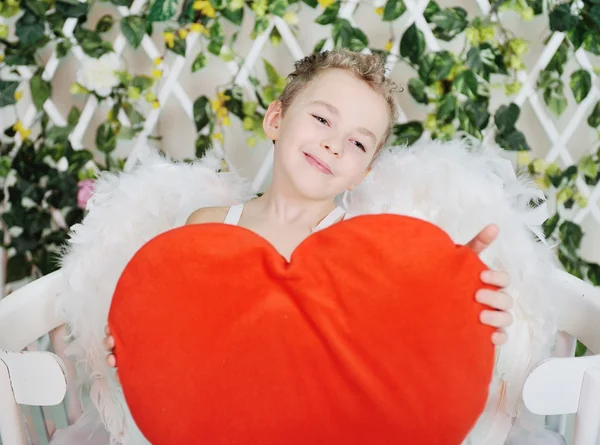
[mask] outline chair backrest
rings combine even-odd
[[[50,352],[16,352],[0,350],[0,437],[3,443],[9,445],[26,445],[26,436],[20,409],[18,405],[52,406],[61,403],[66,394],[67,384],[64,366],[60,358]]]
[[[64,323],[56,314],[56,302],[60,292],[62,276],[60,270],[35,280],[0,300],[0,349],[12,351],[20,351],[48,332]]]

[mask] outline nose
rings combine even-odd
[[[321,142],[321,147],[325,149],[335,156],[338,157],[342,155],[342,144],[337,144],[330,140],[325,140]]]

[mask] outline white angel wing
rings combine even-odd
[[[458,243],[467,243],[487,224],[494,223],[500,227],[499,237],[480,257],[490,267],[504,269],[510,273],[513,282],[507,290],[515,299],[514,316],[516,321],[509,331],[509,342],[499,350],[488,404],[467,442],[473,445],[502,445],[506,439],[515,419],[521,409],[521,391],[527,375],[542,360],[550,356],[556,330],[556,315],[547,303],[547,297],[553,291],[548,285],[548,277],[556,270],[550,250],[536,236],[543,238],[540,226],[547,216],[544,203],[533,209],[530,204],[532,200],[540,202],[544,195],[525,181],[517,179],[509,161],[501,158],[496,148],[475,149],[460,141],[446,143],[431,141],[418,144],[409,149],[397,146],[385,150],[375,164],[372,172],[359,187],[347,196],[349,215],[386,212],[408,215],[426,220],[442,228]]]
[[[148,149],[141,161],[141,165],[132,172],[118,175],[105,174],[96,181],[94,196],[88,205],[89,212],[82,224],[74,227],[68,250],[62,259],[63,287],[57,309],[66,320],[70,330],[71,342],[68,351],[82,367],[82,375],[87,377],[91,398],[111,436],[111,443],[124,443],[131,445],[147,443],[132,421],[119,386],[105,362],[105,353],[101,344],[113,293],[120,275],[128,262],[141,246],[160,233],[184,224],[185,220],[194,210],[202,207],[230,205],[251,199],[251,186],[235,173],[216,173],[222,161],[212,152],[195,164],[173,163]]]

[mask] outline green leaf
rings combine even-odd
[[[563,91],[563,85],[561,80],[554,88],[548,88],[544,90],[543,94],[544,100],[549,110],[557,117],[558,117],[564,112],[567,107],[568,103]]]
[[[187,44],[185,39],[184,39],[179,38],[175,39],[174,44],[172,48],[169,48],[172,52],[181,56],[185,57],[187,48]]]
[[[171,19],[175,15],[177,8],[178,0],[154,0],[150,8],[148,15],[148,22],[156,22],[165,21]]]
[[[19,39],[19,42],[22,47],[34,45],[42,40],[44,36],[45,29],[43,21],[40,21],[38,17],[28,11],[26,11],[24,15],[16,22],[16,34]]]
[[[24,9],[28,10],[38,16],[42,18],[45,16],[49,6],[47,3],[43,3],[39,1],[35,0],[25,0],[21,2],[24,7]]]
[[[593,128],[597,128],[600,124],[600,101],[598,102],[597,102],[594,108],[587,121],[589,126]]]
[[[581,69],[572,73],[570,81],[570,86],[573,93],[575,99],[577,103],[579,103],[586,98],[591,89],[592,81],[591,75],[587,70]]]
[[[446,79],[450,74],[456,63],[454,56],[451,52],[443,50],[435,53],[429,72],[429,77],[434,81]]]
[[[152,77],[144,75],[138,75],[133,78],[132,82],[132,86],[136,87],[137,88],[142,92],[150,88],[154,85],[155,81]]]
[[[192,72],[195,72],[200,70],[205,67],[207,63],[207,59],[205,54],[203,53],[199,53],[195,59],[192,65]]]
[[[66,56],[72,48],[72,44],[70,40],[66,39],[60,41],[57,45],[57,56],[58,58],[62,58]]]
[[[100,18],[96,25],[95,30],[96,32],[101,33],[107,32],[111,30],[114,24],[114,18],[111,14],[106,14]]]
[[[546,67],[545,70],[550,71],[550,72],[555,71],[562,75],[565,63],[567,62],[569,53],[569,46],[567,41],[563,39],[563,41],[555,53]]]
[[[327,40],[327,39],[323,38],[325,39],[321,39],[315,46],[313,50],[313,53],[317,53],[321,52]]]
[[[392,132],[393,136],[393,141],[390,145],[411,145],[415,143],[421,136],[423,132],[423,127],[421,122],[417,121],[411,121],[404,124],[398,124],[394,125]]]
[[[321,25],[326,25],[334,23],[338,15],[341,5],[341,1],[338,0],[327,7],[324,11],[320,16],[316,18],[315,22]]]
[[[318,0],[302,0],[303,2],[312,8],[316,8],[318,5]]]
[[[200,132],[210,122],[212,117],[211,112],[210,103],[209,99],[205,96],[201,96],[193,103],[194,120],[196,127],[197,131]]]
[[[138,48],[142,41],[146,31],[147,23],[145,19],[139,16],[131,15],[126,17],[122,18],[121,23],[121,30],[123,34],[127,40],[134,48]]]
[[[265,15],[264,17],[260,17],[256,18],[253,29],[252,33],[252,37],[255,38],[259,35],[261,34],[268,28],[269,24],[269,20]]]
[[[472,70],[465,70],[457,75],[453,81],[453,88],[458,92],[467,96],[472,99],[476,98],[478,95],[478,84],[476,76]]]
[[[456,114],[456,110],[458,105],[458,102],[456,97],[452,95],[446,95],[441,99],[437,113],[437,118],[438,122],[444,124],[452,122]]]
[[[489,80],[490,75],[494,73],[507,74],[506,66],[503,60],[503,56],[498,49],[493,47],[489,43],[485,43],[470,49],[467,54],[466,64],[476,73],[483,77],[485,80]]]
[[[583,48],[588,51],[596,55],[600,55],[600,38],[599,34],[593,31],[590,31],[586,29],[587,33],[585,36],[583,44]]]
[[[587,36],[588,30],[584,23],[580,21],[575,27],[571,29],[567,32],[567,36],[573,45],[575,50],[579,49],[584,42]]]
[[[51,95],[51,84],[48,82],[42,79],[41,73],[40,73],[33,76],[30,81],[30,85],[31,95],[33,102],[35,106],[38,111],[43,109],[43,105],[45,101],[49,99]]]
[[[579,169],[584,175],[586,177],[594,179],[598,175],[599,171],[598,165],[590,154],[586,156],[582,157],[578,164],[579,165]]]
[[[8,258],[6,269],[6,282],[9,283],[21,280],[29,276],[32,268],[31,264],[28,261],[24,253],[18,253]]]
[[[411,78],[408,83],[408,89],[410,93],[417,103],[428,104],[428,99],[427,95],[425,91],[426,85],[421,79],[417,78]]]
[[[399,18],[407,9],[403,1],[404,0],[387,0],[384,8],[383,17],[382,16],[383,21],[393,21]]]
[[[583,231],[579,225],[570,221],[563,221],[559,228],[559,234],[562,247],[564,247],[568,251],[572,253],[577,251],[581,245],[581,241],[583,237]]]
[[[568,31],[578,25],[579,19],[578,17],[571,14],[570,4],[564,3],[558,5],[549,15],[549,22],[551,31],[556,31],[563,32]]]
[[[75,127],[79,120],[81,113],[79,109],[77,107],[73,106],[70,111],[68,117],[67,122],[68,120],[68,126],[71,128]]]
[[[210,148],[212,144],[211,139],[208,135],[199,134],[195,142],[195,154],[198,159],[201,159]]]
[[[103,152],[107,154],[115,150],[117,143],[117,138],[114,129],[110,121],[104,121],[98,128],[96,134],[96,144],[98,149]]]
[[[276,16],[283,17],[289,5],[287,0],[273,0],[269,2],[269,4],[268,11],[272,14]]]
[[[221,50],[225,40],[225,38],[222,27],[220,22],[216,21],[210,28],[210,42],[208,48],[209,52],[215,55],[220,55]],[[268,27],[268,20],[267,25]]]
[[[581,357],[585,355],[587,351],[587,347],[582,343],[578,340],[577,340],[575,353],[575,357]]]
[[[531,150],[526,140],[524,135],[521,131],[514,129],[503,132],[499,132],[496,136],[495,140],[497,144],[501,147],[506,150],[513,151],[529,151]]]
[[[11,169],[11,162],[12,164],[10,157],[6,156],[0,156],[0,178],[6,178],[8,175]]]
[[[436,13],[440,11],[441,9],[437,3],[433,0],[431,0],[428,4],[423,13],[423,15],[425,19],[429,24],[431,20],[432,16]]]
[[[514,129],[520,114],[520,108],[516,104],[512,103],[507,106],[505,105],[500,106],[496,112],[494,120],[496,126],[500,132],[505,132]]]
[[[103,41],[99,34],[93,31],[81,28],[78,28],[75,32],[75,36],[83,51],[89,56],[94,58],[98,58],[107,53],[112,51],[112,44],[107,41]]]
[[[273,84],[275,85],[279,83],[281,77],[277,72],[273,65],[269,63],[266,59],[263,59],[263,62],[264,66],[268,79],[269,83]]]
[[[404,32],[400,44],[400,55],[408,59],[415,64],[418,64],[421,57],[425,50],[425,41],[423,33],[418,29],[414,23]]]
[[[16,81],[6,81],[0,80],[0,107],[4,107],[6,106],[15,104],[16,102],[14,95],[20,83]]]
[[[67,17],[78,18],[83,17],[87,15],[88,11],[89,4],[86,2],[81,2],[74,0],[63,0],[55,2],[56,13],[63,17]]]
[[[595,263],[588,263],[588,271],[587,275],[590,282],[596,286],[600,286],[600,265],[599,265]]]
[[[542,225],[543,232],[546,239],[549,239],[552,235],[557,227],[560,219],[560,215],[556,212],[554,215],[545,221]]]
[[[222,16],[226,19],[228,20],[232,23],[236,25],[241,25],[243,20],[244,14],[244,8],[237,9],[233,11],[227,8],[226,8],[221,11]]]
[[[488,126],[490,115],[488,111],[489,104],[488,100],[475,100],[469,99],[464,103],[463,108],[471,124],[478,130],[482,130]],[[480,137],[481,133],[478,131],[473,131],[465,126],[464,129],[475,136]]]
[[[468,25],[467,13],[462,7],[454,7],[441,10],[432,14],[431,15],[428,21],[434,24],[433,33],[439,39],[446,41],[450,41],[457,35],[466,29]]]
[[[363,50],[368,47],[368,38],[365,33],[358,28],[353,28],[351,34],[350,41],[348,47],[351,51],[357,52],[361,52]]]

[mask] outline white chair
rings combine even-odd
[[[523,390],[523,399],[526,406],[532,413],[547,416],[547,425],[564,436],[566,432],[566,414],[575,414],[575,423],[571,445],[597,445],[600,432],[600,289],[592,287],[568,274],[561,274],[559,282],[561,292],[557,294],[558,300],[552,303],[558,306],[560,317],[558,326],[561,331],[581,340],[593,355],[581,357],[556,357],[545,361],[533,370],[526,381]],[[572,355],[572,343],[562,337],[555,355],[564,356]]]
[[[54,354],[47,352],[15,352],[0,350],[0,437],[5,445],[26,445],[28,442],[22,414],[19,405],[51,406],[60,404],[64,399],[67,388],[66,374],[61,359]]]

